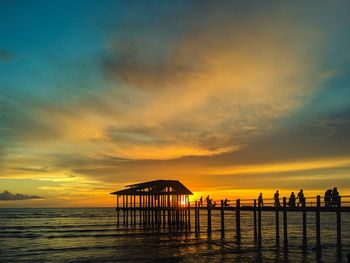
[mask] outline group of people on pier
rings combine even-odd
[[[338,207],[340,204],[340,198],[339,193],[336,186],[332,189],[328,189],[325,194],[324,199],[325,203],[325,207]],[[297,197],[294,192],[291,192],[287,205],[290,207],[302,207],[306,205],[305,201],[306,202],[303,189],[300,189],[299,194],[298,192]],[[279,190],[277,190],[274,195],[273,200],[274,198],[274,207],[280,207],[280,205]],[[264,204],[262,193],[260,193],[258,199],[258,205],[263,208]],[[298,200],[298,203],[295,202]]]
[[[208,196],[206,198],[206,202],[208,207],[214,207],[216,206],[216,202],[211,199],[208,194]],[[223,206],[226,207],[230,206],[229,205],[229,200],[226,198],[223,202]],[[199,202],[199,206],[202,207],[203,207],[203,198],[201,195]]]
[[[326,208],[327,207],[338,207],[340,204],[340,198],[339,193],[336,186],[332,189],[328,189],[325,193],[324,200]]]
[[[209,195],[206,197],[206,202],[208,207],[214,207],[216,206],[216,202],[214,201],[212,201],[214,200],[210,198]],[[203,207],[203,198],[202,196],[200,197],[199,206],[202,207]]]
[[[340,204],[340,198],[339,193],[336,186],[332,189],[328,189],[325,193],[324,199],[325,207],[338,207]],[[290,196],[287,203],[286,204],[290,207],[302,207],[306,205],[306,200],[305,198],[303,189],[300,189],[300,190],[296,196],[294,192],[291,192]],[[281,206],[279,194],[279,190],[277,190],[274,195],[273,200],[274,198],[274,207],[279,207]],[[206,198],[206,203],[208,207],[214,207],[216,206],[216,202],[208,196]],[[261,192],[258,197],[258,206],[262,207],[264,206],[264,202],[263,197]],[[226,198],[223,202],[224,207],[230,206],[229,205],[229,200]],[[199,206],[203,208],[203,198],[202,196],[200,197]]]
[[[301,206],[299,205],[304,206],[305,204],[305,198],[303,190],[301,188],[297,196],[295,196],[294,192],[291,192],[288,203],[286,204],[291,207]],[[279,190],[277,190],[274,195],[273,200],[274,198],[274,207],[280,207],[280,203]],[[260,193],[258,199],[258,205],[261,207],[265,206],[264,205],[262,194],[263,193]],[[298,202],[296,205],[296,201],[298,198]]]

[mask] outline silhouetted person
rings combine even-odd
[[[332,193],[332,204],[334,207],[338,207],[339,205],[339,192],[337,191],[337,187],[334,187]]]
[[[291,194],[289,198],[288,205],[291,207],[295,207],[296,203],[296,198],[294,192],[291,192]]]
[[[326,208],[327,207],[331,207],[332,205],[331,201],[332,202],[331,198],[332,200],[332,189],[328,189],[325,193],[324,199],[325,203]]]
[[[303,189],[300,189],[299,194],[298,192],[298,196],[297,196],[299,201],[298,202],[298,207],[299,207],[301,203],[301,206],[304,206],[305,204],[305,199]]]
[[[279,207],[280,205],[279,196],[279,192],[278,189],[274,195],[274,207]]]
[[[203,207],[203,197],[201,195],[200,199],[199,204],[200,202],[200,207]]]
[[[207,207],[208,206],[212,205],[211,204],[211,200],[209,196],[209,194],[206,198]]]
[[[210,201],[211,205],[211,207],[215,208],[214,207],[216,206],[216,202],[214,202],[216,201],[212,202],[212,198]]]
[[[227,207],[228,205],[228,201],[227,197],[224,201],[223,205],[225,206],[223,207]]]
[[[263,200],[262,193],[260,193],[258,199],[258,206],[263,207]]]

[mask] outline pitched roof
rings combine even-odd
[[[177,180],[154,180],[156,181],[152,181],[141,183],[129,185],[125,186],[128,188],[119,191],[113,192],[110,194],[117,195],[172,195],[192,195],[194,194],[179,181]],[[171,188],[170,192],[165,191],[166,186]]]

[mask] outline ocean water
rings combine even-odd
[[[341,250],[336,248],[336,219],[334,213],[321,213],[321,231],[322,253],[318,256],[315,250],[315,220],[314,213],[308,213],[308,249],[302,249],[302,213],[294,212],[288,214],[288,225],[289,247],[287,251],[283,249],[282,236],[282,225],[280,226],[281,248],[275,248],[274,212],[262,212],[262,248],[258,249],[254,244],[252,212],[241,211],[241,224],[242,238],[240,246],[235,241],[235,214],[231,211],[225,211],[225,236],[220,235],[220,211],[212,211],[212,234],[208,236],[206,226],[206,212],[201,210],[201,231],[197,236],[194,232],[187,233],[176,231],[169,233],[168,229],[150,230],[143,230],[138,226],[128,229],[116,226],[116,213],[113,208],[45,209],[10,209],[0,208],[0,262],[347,262],[347,255],[350,251],[350,214],[342,213],[342,238],[343,246]],[[194,230],[194,218],[192,218],[192,230]],[[279,221],[282,223],[282,213]]]

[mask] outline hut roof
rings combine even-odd
[[[110,193],[116,195],[193,195],[193,193],[187,188],[178,180],[157,180],[141,183],[129,185],[125,186],[128,188],[118,191]],[[165,190],[168,186],[171,190],[169,191]]]

